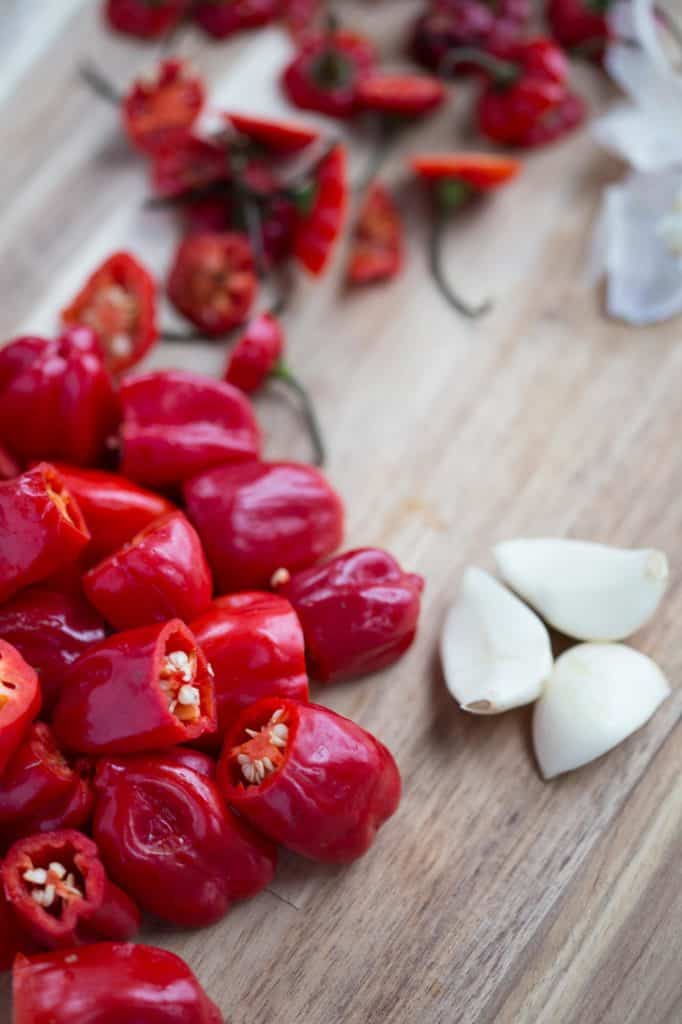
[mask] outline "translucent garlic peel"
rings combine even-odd
[[[476,714],[495,714],[536,700],[552,666],[552,655],[549,635],[543,623],[526,605],[487,572],[471,567],[464,573],[458,597],[447,616],[441,636],[441,657],[447,688],[463,709]]]
[[[536,757],[543,776],[549,779],[587,764],[612,749],[646,723],[669,694],[670,688],[662,672],[652,660],[640,652],[621,644],[581,644],[565,652],[556,662],[552,673],[534,710],[533,739]]]
[[[571,637],[582,640],[605,641],[621,640],[635,632],[649,620],[658,606],[667,586],[669,572],[666,556],[660,551],[649,549],[626,550],[588,542],[563,539],[518,539],[499,544],[495,549],[496,562],[503,579],[534,608],[553,627]]]

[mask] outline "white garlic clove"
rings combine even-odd
[[[589,643],[571,648],[557,659],[552,673],[534,710],[533,739],[536,757],[543,776],[548,779],[586,764],[606,753],[646,723],[670,692],[667,680],[656,664],[644,654],[625,645]]]
[[[669,572],[667,559],[663,552],[651,549],[626,550],[588,542],[564,539],[518,539],[496,545],[495,556],[501,577],[553,627],[571,637],[582,640],[604,641],[621,640],[635,632],[649,620],[656,610],[667,586]]]
[[[479,714],[495,714],[536,700],[541,692],[541,685],[552,669],[552,654],[548,631],[536,614],[491,575],[477,568],[468,568],[464,574],[458,598],[448,613],[441,636],[441,657],[447,688],[464,710]]]

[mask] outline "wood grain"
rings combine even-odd
[[[680,463],[682,354],[678,322],[638,332],[603,319],[597,295],[583,284],[583,267],[601,188],[622,170],[597,151],[586,133],[528,158],[524,174],[507,192],[453,224],[448,240],[448,268],[465,294],[496,297],[493,315],[475,324],[456,319],[432,291],[425,273],[426,204],[404,175],[404,156],[415,149],[470,144],[465,86],[454,105],[404,139],[385,171],[399,192],[410,235],[410,259],[400,282],[356,297],[342,294],[338,268],[319,286],[300,281],[289,320],[292,362],[317,397],[331,453],[329,473],[348,501],[348,544],[384,544],[428,579],[420,641],[398,667],[374,679],[318,691],[315,696],[376,732],[396,753],[406,782],[404,803],[367,858],[346,870],[329,870],[285,856],[273,891],[235,909],[218,927],[187,935],[148,926],[143,937],[186,955],[233,1024],[407,1024],[675,1024],[682,1020],[680,953],[682,785],[679,688],[647,727],[606,758],[549,786],[539,780],[530,751],[528,710],[482,721],[460,714],[443,688],[435,650],[442,617],[465,564],[491,565],[492,543],[519,534],[565,535],[666,548],[674,562],[673,586],[660,614],[635,642],[659,661],[675,686],[682,670],[679,636],[682,596],[676,556],[682,529],[682,470]],[[156,52],[107,35],[96,20],[96,4],[69,0],[35,41],[37,0],[23,0],[4,7],[0,54],[14,53],[0,85],[0,195],[1,337],[25,330],[54,330],[56,311],[99,257],[125,243],[163,273],[176,235],[171,218],[140,209],[147,190],[142,167],[120,138],[116,116],[79,86],[73,69],[80,58],[93,54],[118,82],[154,62]],[[258,400],[270,454],[306,458],[307,447],[294,413],[279,393]],[[415,3],[394,0],[347,7],[393,54]],[[180,44],[217,86],[228,84],[247,41],[212,47],[191,33]],[[225,357],[215,346],[164,346],[154,354],[152,365],[181,364],[215,373]],[[610,95],[596,72],[580,69],[577,78],[598,106]]]

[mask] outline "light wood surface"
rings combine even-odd
[[[403,804],[367,857],[346,870],[330,870],[285,855],[273,891],[235,908],[218,927],[189,934],[148,926],[142,937],[184,955],[234,1024],[681,1024],[682,809],[680,701],[682,595],[679,547],[682,534],[682,350],[680,321],[651,330],[631,330],[601,317],[598,294],[584,285],[586,254],[601,187],[622,172],[593,146],[587,133],[529,157],[523,176],[502,195],[453,224],[448,240],[449,269],[466,295],[496,297],[494,313],[475,325],[455,318],[432,290],[425,272],[426,206],[402,173],[406,152],[471,142],[464,87],[455,106],[417,129],[397,150],[385,174],[399,186],[410,234],[408,267],[398,283],[349,298],[341,292],[338,266],[319,286],[301,281],[289,319],[291,361],[316,396],[330,449],[329,474],[348,502],[348,544],[383,544],[428,579],[419,642],[397,667],[373,679],[317,691],[315,696],[377,733],[396,753],[406,783]],[[671,589],[659,614],[634,642],[660,662],[676,689],[648,726],[603,760],[550,785],[541,782],[531,756],[528,710],[480,720],[461,714],[443,687],[435,648],[443,615],[467,563],[490,568],[493,542],[521,534],[564,535],[666,549],[674,565]],[[170,217],[140,209],[147,187],[141,162],[126,149],[114,114],[78,84],[76,60],[93,54],[119,83],[154,63],[156,50],[111,37],[99,26],[95,2],[4,0],[0,13],[0,197],[0,337],[54,328],[56,310],[100,257],[124,243],[163,273],[177,232]],[[257,399],[270,455],[306,458],[308,450],[298,421],[281,394]],[[348,5],[349,17],[369,27],[390,56],[415,5],[404,0]],[[249,40],[213,47],[191,32],[180,44],[214,83],[234,88],[234,68]],[[224,355],[217,347],[164,345],[151,362],[219,371]],[[610,94],[595,70],[580,69],[576,78],[599,106]],[[0,984],[0,1019],[9,1020],[7,985]]]

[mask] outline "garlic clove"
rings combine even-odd
[[[552,670],[552,653],[548,631],[537,615],[492,576],[473,566],[464,573],[457,601],[449,610],[441,636],[441,657],[447,688],[464,710],[478,714],[495,714],[536,700],[540,694],[542,684]]]
[[[644,625],[654,613],[666,589],[669,574],[667,558],[663,552],[651,549],[627,550],[584,541],[561,539],[518,539],[498,544],[495,549],[496,562],[503,579],[549,623],[558,630],[576,639],[601,641],[625,639]]]
[[[587,643],[571,648],[558,658],[534,710],[533,737],[535,752],[542,775],[547,779],[582,766],[606,753],[646,723],[670,692],[667,680],[656,664],[641,652],[620,644]]]

